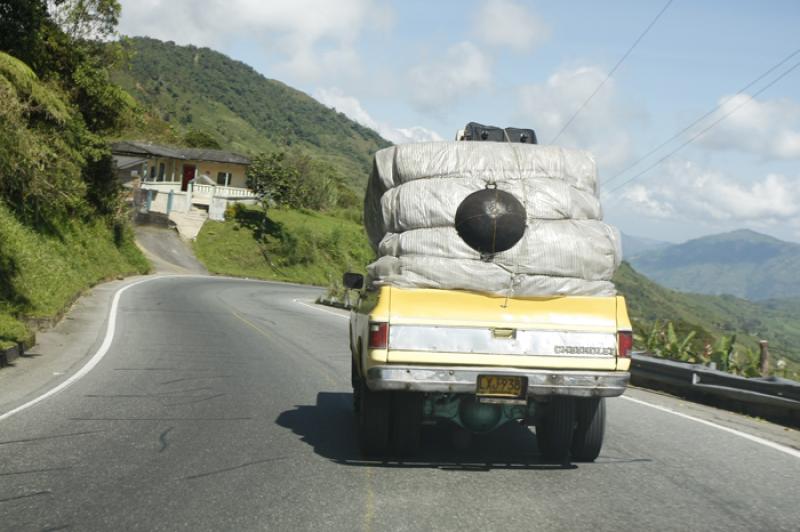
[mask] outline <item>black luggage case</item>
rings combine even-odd
[[[495,126],[489,126],[470,121],[464,128],[464,140],[471,141],[515,142],[537,144],[537,139],[534,130],[530,129],[512,128],[507,128],[503,129]]]

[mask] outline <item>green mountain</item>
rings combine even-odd
[[[733,232],[699,238],[661,249],[647,250],[628,259],[634,267],[648,277],[665,286],[683,291],[717,295],[728,294],[755,301],[768,299],[800,296],[800,245],[783,241],[749,230],[739,230]]]
[[[623,263],[616,273],[614,281],[620,293],[625,296],[630,316],[638,333],[657,320],[661,322],[672,321],[678,331],[684,334],[691,330],[697,331],[697,347],[702,349],[702,344],[722,335],[736,334],[739,342],[755,349],[759,340],[768,340],[771,354],[776,357],[785,357],[800,364],[800,298],[755,302],[728,295],[719,296],[680,292],[663,287],[640,274],[627,263]]]
[[[625,233],[621,233],[622,241],[622,248],[624,257],[634,257],[649,251],[665,248],[671,245],[671,243],[664,241],[630,235]]]
[[[178,45],[149,38],[124,39],[123,45],[129,56],[128,67],[116,70],[113,79],[129,92],[147,109],[151,110],[182,134],[195,130],[209,134],[225,148],[250,154],[293,147],[332,164],[344,175],[347,182],[357,187],[363,186],[371,168],[371,158],[375,151],[390,144],[375,132],[352,121],[343,114],[326,107],[309,96],[278,81],[265,78],[249,66],[210,49]]]

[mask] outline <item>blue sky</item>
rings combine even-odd
[[[450,138],[468,121],[536,128],[541,142],[549,142],[667,3],[663,1],[553,2],[502,0],[445,1],[315,0],[124,0],[120,32],[210,47],[249,64],[267,77],[278,79],[309,94],[397,142]],[[800,243],[800,66],[754,99],[749,96],[800,60],[800,53],[746,93],[735,96],[740,89],[800,46],[800,1],[704,1],[674,0],[632,53],[563,134],[557,144],[591,150],[598,162],[601,184],[615,176],[653,148],[720,103],[723,109],[618,179],[602,186],[606,219],[629,234],[674,241],[745,227]],[[702,128],[738,106],[738,110],[681,151],[622,188],[613,188],[671,151]]]

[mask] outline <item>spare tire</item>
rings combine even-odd
[[[455,218],[455,226],[459,235],[470,247],[483,254],[492,254],[505,251],[517,244],[524,234],[526,226],[526,210],[520,201],[512,194],[495,188],[487,188],[468,195],[458,206]]]

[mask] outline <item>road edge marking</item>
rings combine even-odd
[[[104,357],[110,348],[115,334],[118,305],[122,294],[128,289],[141,284],[163,278],[163,276],[157,276],[155,277],[149,277],[129,284],[118,289],[114,295],[108,317],[108,322],[104,339],[102,344],[92,357],[88,360],[84,366],[67,379],[53,388],[33,399],[11,410],[0,415],[0,422],[41,402],[64,390],[82,378],[92,370]]]
[[[753,442],[766,446],[794,457],[800,459],[800,450],[795,449],[763,438],[719,424],[680,412],[671,408],[653,404],[642,400],[623,395],[620,398],[646,406],[693,421],[733,434]]]
[[[349,319],[349,315],[346,315],[319,307],[318,305],[313,305],[294,299],[293,301],[298,304],[312,309],[332,315],[336,316],[343,319]]]

